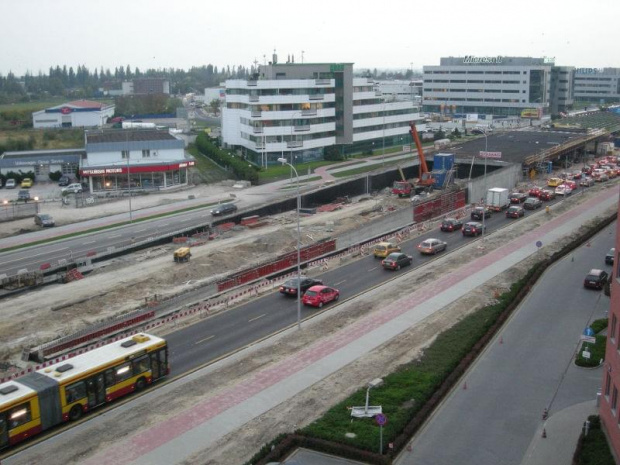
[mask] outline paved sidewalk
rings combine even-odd
[[[354,324],[284,360],[259,372],[243,382],[195,404],[190,410],[164,416],[156,423],[139,431],[122,441],[106,445],[104,450],[82,461],[87,464],[107,464],[126,463],[150,465],[181,463],[199,451],[207,449],[224,436],[316,383],[393,338],[490,279],[536,252],[536,240],[550,243],[575,231],[584,223],[618,203],[618,189],[611,189],[603,192],[574,209],[551,220],[544,225],[454,271],[432,284],[388,306],[384,310],[361,319]],[[11,458],[6,463],[28,463],[28,454],[20,454],[19,460]],[[33,447],[32,454],[42,454],[41,450]]]

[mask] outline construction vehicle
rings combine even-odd
[[[401,175],[401,181],[394,181],[392,189],[392,193],[400,197],[411,196],[412,191],[418,194],[424,191],[430,191],[432,188],[435,181],[431,173],[428,168],[418,133],[416,128],[415,123],[410,123],[410,132],[415,143],[420,161],[419,168],[419,177],[411,182],[406,179],[402,170],[399,166],[398,169]]]
[[[175,251],[173,255],[174,261],[178,263],[183,262],[188,262],[191,256],[190,248],[188,247],[181,247]]]

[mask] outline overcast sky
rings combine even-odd
[[[129,65],[133,68],[182,68],[212,64],[219,67],[237,65],[250,66],[256,60],[260,63],[270,60],[275,48],[281,63],[293,54],[296,61],[309,62],[353,62],[356,68],[421,68],[425,65],[438,65],[440,57],[465,55],[555,57],[555,64],[582,67],[620,67],[620,0],[501,0],[379,1],[357,0],[230,0],[224,1],[180,0],[0,0],[0,75],[47,72],[50,66],[87,66],[90,70]]]

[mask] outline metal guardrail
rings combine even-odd
[[[599,130],[593,130],[583,137],[566,143],[561,145],[555,146],[540,153],[526,157],[523,162],[523,165],[529,166],[537,164],[550,159],[557,155],[558,155],[579,145],[587,143],[608,133],[607,131]]]

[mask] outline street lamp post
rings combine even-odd
[[[385,102],[384,100],[383,107],[383,116],[382,135],[382,166],[384,166],[385,160],[384,162],[385,154]]]
[[[485,218],[486,220],[487,198],[487,192],[486,175],[487,171],[488,139],[485,130],[483,134],[485,138],[485,156],[483,185],[484,192],[483,203],[483,212],[482,217],[483,221],[482,234],[482,247],[484,247],[484,243],[486,223]]]
[[[277,160],[284,165],[289,165],[294,172],[296,177],[296,196],[297,200],[296,205],[297,231],[297,325],[298,329],[301,329],[301,292],[300,285],[301,281],[300,260],[300,246],[301,242],[300,225],[300,206],[301,208],[299,185],[299,176],[295,167],[286,161],[286,159],[282,157]]]
[[[131,224],[132,222],[132,203],[130,172],[130,150],[128,138],[129,138],[129,133],[126,133],[126,137],[127,149],[126,151],[127,155],[126,159],[127,163],[127,179],[128,183],[129,201],[129,220]]]

